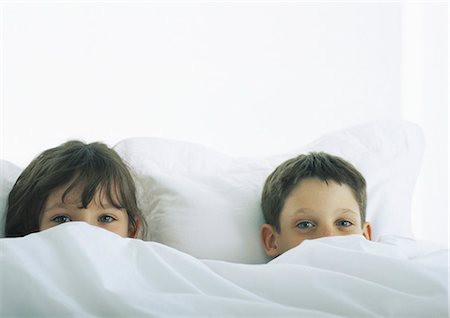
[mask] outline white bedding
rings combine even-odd
[[[386,236],[381,242],[368,241],[359,236],[333,237],[307,241],[267,264],[252,265],[213,260],[200,260],[159,243],[124,238],[84,223],[74,222],[21,238],[0,238],[1,292],[1,317],[64,317],[68,316],[87,317],[160,317],[175,316],[338,317],[448,317],[448,250],[407,239]]]

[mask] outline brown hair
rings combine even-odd
[[[71,140],[57,147],[46,150],[39,155],[26,167],[17,180],[9,194],[7,207],[5,231],[5,237],[18,237],[39,231],[39,223],[42,210],[49,195],[55,188],[71,182],[62,197],[63,202],[66,195],[76,188],[82,187],[81,201],[82,207],[86,208],[93,199],[97,191],[104,192],[108,200],[117,208],[124,208],[128,213],[130,232],[136,232],[139,227],[142,237],[147,229],[145,220],[137,204],[136,187],[129,168],[119,155],[105,144],[98,142],[88,144],[77,140]]]
[[[262,192],[261,205],[265,222],[273,226],[280,233],[280,215],[286,199],[294,188],[302,181],[309,178],[316,178],[326,182],[333,181],[341,185],[344,184],[350,187],[359,206],[361,215],[362,224],[364,224],[366,215],[367,196],[366,191],[366,181],[360,172],[350,163],[339,157],[322,152],[312,152],[307,154],[303,154],[284,162],[275,169],[267,178]]]

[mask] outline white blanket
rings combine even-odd
[[[158,243],[124,238],[84,223],[74,222],[24,237],[0,240],[1,290],[1,317],[82,317],[157,317],[180,316],[329,317],[448,317],[448,250],[434,248],[420,242],[393,237],[387,238],[382,242],[370,242],[359,236],[334,237],[307,241],[267,264],[250,265],[208,260],[200,260]]]

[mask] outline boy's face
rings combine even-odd
[[[58,225],[66,222],[75,221],[82,221],[100,227],[124,237],[129,236],[129,219],[126,209],[119,209],[115,207],[109,202],[105,196],[100,196],[98,191],[85,210],[81,205],[81,198],[82,188],[74,188],[65,198],[63,203],[62,196],[69,185],[63,185],[50,193],[44,206],[39,223],[39,230],[41,231]]]
[[[346,185],[340,185],[333,181],[325,182],[315,178],[310,178],[303,181],[295,187],[286,199],[280,215],[280,231],[279,233],[268,224],[264,224],[261,230],[261,236],[266,252],[270,256],[275,257],[296,246],[305,240],[318,238],[328,236],[335,236],[355,234],[360,234],[370,239],[371,231],[370,226],[367,222],[362,226],[361,221],[360,210],[350,187]]]

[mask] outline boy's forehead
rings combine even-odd
[[[334,181],[325,181],[315,178],[308,178],[299,183],[293,188],[284,201],[283,208],[282,210],[288,209],[292,212],[298,211],[300,213],[308,213],[316,211],[320,207],[332,208],[334,210],[347,210],[359,213],[359,205],[351,188],[345,184],[339,184]]]

